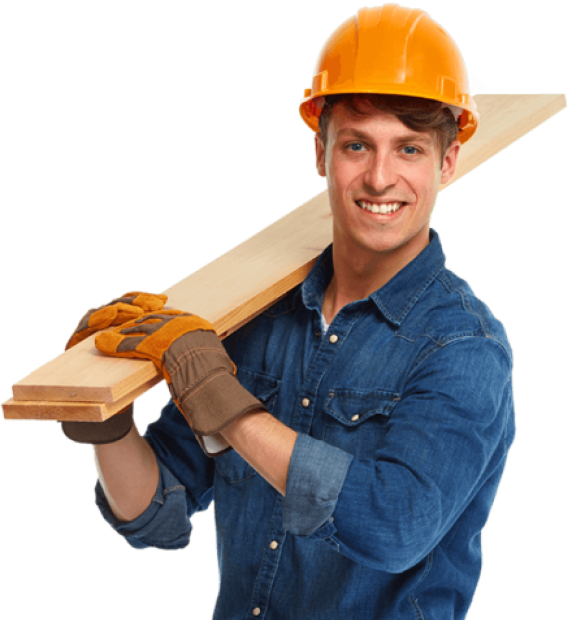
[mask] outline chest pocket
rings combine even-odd
[[[242,386],[245,388],[253,395],[272,413],[278,394],[280,387],[281,381],[271,376],[237,367],[237,377]],[[258,474],[236,451],[232,450],[214,459],[216,471],[229,483],[239,483],[247,481]]]
[[[400,394],[385,390],[364,390],[343,388],[330,390],[324,406],[325,415],[325,441],[342,449],[352,454],[357,458],[372,458],[380,445],[388,429],[388,421],[394,408],[400,399]]]

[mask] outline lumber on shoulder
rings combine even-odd
[[[212,323],[218,335],[224,337],[261,312],[303,280],[319,255],[331,240],[331,218],[326,193],[324,192],[245,242],[164,292],[168,295],[168,306],[203,316]],[[146,384],[150,387],[163,378],[152,362],[103,356],[94,346],[95,334],[46,364],[13,386],[13,399],[4,405],[5,417],[28,417],[28,410],[33,411],[34,419],[42,418],[75,420],[77,416],[85,420],[104,420],[121,408],[112,406],[128,397],[134,400],[141,385]],[[74,406],[84,402],[99,403],[98,409],[82,407]],[[46,406],[47,402],[58,403],[58,409],[54,405]]]
[[[165,291],[169,306],[197,314],[209,320],[222,339],[259,314],[290,290],[302,282],[325,247],[331,242],[332,228],[327,192],[323,192],[275,223],[211,263]],[[163,378],[152,362],[105,357],[96,350],[92,336],[35,371],[13,386],[13,398],[3,404],[4,418],[103,421],[116,413]],[[480,124],[475,136],[462,147],[455,180],[460,178],[565,107],[565,95],[476,95]]]

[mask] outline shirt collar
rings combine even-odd
[[[430,242],[415,259],[409,263],[382,287],[373,293],[369,297],[387,320],[395,325],[400,326],[402,322],[426,289],[434,280],[445,265],[445,258],[438,234],[430,228]],[[332,243],[324,251],[313,268],[304,281],[299,291],[304,305],[309,309],[315,309],[320,313],[325,291],[333,274]]]

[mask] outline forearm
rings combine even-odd
[[[96,463],[100,482],[110,506],[115,516],[122,521],[131,521],[140,515],[148,508],[156,491],[159,480],[159,471],[155,455],[149,445],[140,435],[134,424],[129,433],[122,439],[113,443],[94,446]]]
[[[284,496],[286,493],[286,484],[291,457],[298,434],[275,418],[267,412],[244,414],[220,432],[233,448],[264,478]]]

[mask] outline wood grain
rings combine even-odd
[[[303,280],[324,248],[331,242],[332,228],[327,192],[323,192],[248,240],[164,292],[169,296],[168,306],[199,314],[209,320],[223,338],[256,316]],[[86,420],[100,421],[109,417],[163,378],[152,362],[111,358],[101,355],[94,347],[94,335],[83,342],[41,367],[13,386],[13,399],[3,405],[5,418],[30,419]],[[462,148],[454,182],[566,106],[565,95],[479,95],[475,97],[481,118],[477,133]]]

